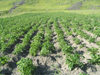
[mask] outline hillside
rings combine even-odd
[[[9,12],[9,11],[12,12],[12,11],[16,12],[20,12],[33,11],[43,11],[41,10],[45,11],[44,10],[46,11],[55,10],[53,11],[58,10],[87,10],[96,9],[100,9],[100,0],[0,0],[0,11]]]

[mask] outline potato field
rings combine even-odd
[[[28,13],[11,17],[1,18],[0,19],[0,75],[100,75],[100,18],[99,16],[89,15],[85,15],[66,13],[58,13],[54,12],[56,13]]]

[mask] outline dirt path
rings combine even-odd
[[[83,4],[83,3],[84,2],[80,1],[74,4],[70,7],[69,6],[68,10],[77,10],[81,8]]]
[[[13,6],[10,10],[9,8],[9,13],[12,13],[15,9],[21,5],[23,5],[25,2],[25,0],[21,0],[21,1],[13,3]]]

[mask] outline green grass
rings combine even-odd
[[[92,10],[69,10],[71,11],[65,10],[52,10],[46,11],[42,10],[38,10],[36,11],[26,11],[28,12],[22,11],[24,12],[19,11],[13,12],[15,13],[1,15],[0,18],[13,17],[14,16],[21,15],[27,13],[49,13],[53,12],[51,13],[58,12],[65,12],[66,14],[69,13],[73,13],[85,15],[89,15],[100,16],[100,10],[94,10],[96,11]]]
[[[21,0],[0,0],[0,11],[3,11],[8,10],[12,7],[14,2],[19,1]]]
[[[12,1],[0,1],[0,11],[2,11],[10,9],[12,6],[11,2],[12,4]]]
[[[100,10],[73,10],[69,11],[64,11],[67,12],[79,14],[90,15],[100,16]]]
[[[10,14],[7,14],[8,10],[13,7],[13,3],[15,2],[22,1],[20,0],[0,0],[0,17],[4,17],[13,16],[25,13],[31,13],[29,12],[34,13],[41,13],[42,11],[42,13],[46,12],[44,13],[51,12],[67,12],[81,14],[86,14],[84,15],[91,14],[100,15],[99,13],[100,13],[99,7],[94,10],[89,9],[92,7],[90,6],[99,6],[100,2],[100,0],[91,0],[93,1],[89,0],[85,1],[85,2],[83,1],[83,5],[80,10],[66,10],[74,4],[80,1],[81,1],[83,0],[25,0],[25,3],[12,11],[14,12]]]
[[[88,0],[84,2],[82,8],[80,9],[100,9],[100,7],[96,7],[96,6],[100,6],[100,0],[94,0],[90,1],[92,0]]]
[[[17,12],[21,11],[19,12],[32,11],[38,11],[42,10],[40,11],[46,10],[44,11],[53,10],[66,10],[74,4],[80,1],[83,1],[83,4],[81,8],[82,10],[85,9],[83,10],[89,9],[93,6],[99,6],[100,4],[100,0],[91,0],[93,1],[89,0],[85,1],[85,2],[82,0],[25,0],[25,4],[22,5],[18,7],[15,11],[15,12],[19,11]],[[8,10],[12,7],[14,2],[22,1],[20,0],[0,0],[0,11],[3,11]],[[100,9],[99,7],[95,7],[98,9]]]
[[[90,0],[84,2],[83,0],[36,0],[38,1],[34,0],[29,0],[31,1],[26,0],[25,4],[16,9],[15,11],[20,11],[18,10],[23,11],[35,11],[42,10],[40,11],[46,10],[44,11],[57,10],[66,10],[74,4],[80,1],[83,1],[83,4],[81,8],[82,10],[85,9],[83,10],[90,9],[93,5],[94,7],[99,5],[100,3],[100,1],[98,0],[94,0],[90,1]],[[100,9],[99,7],[95,9]]]

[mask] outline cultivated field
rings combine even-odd
[[[100,17],[96,16],[87,15],[83,15],[67,13],[58,13],[54,12],[56,13],[29,13],[12,17],[0,18],[0,75],[100,75]]]

